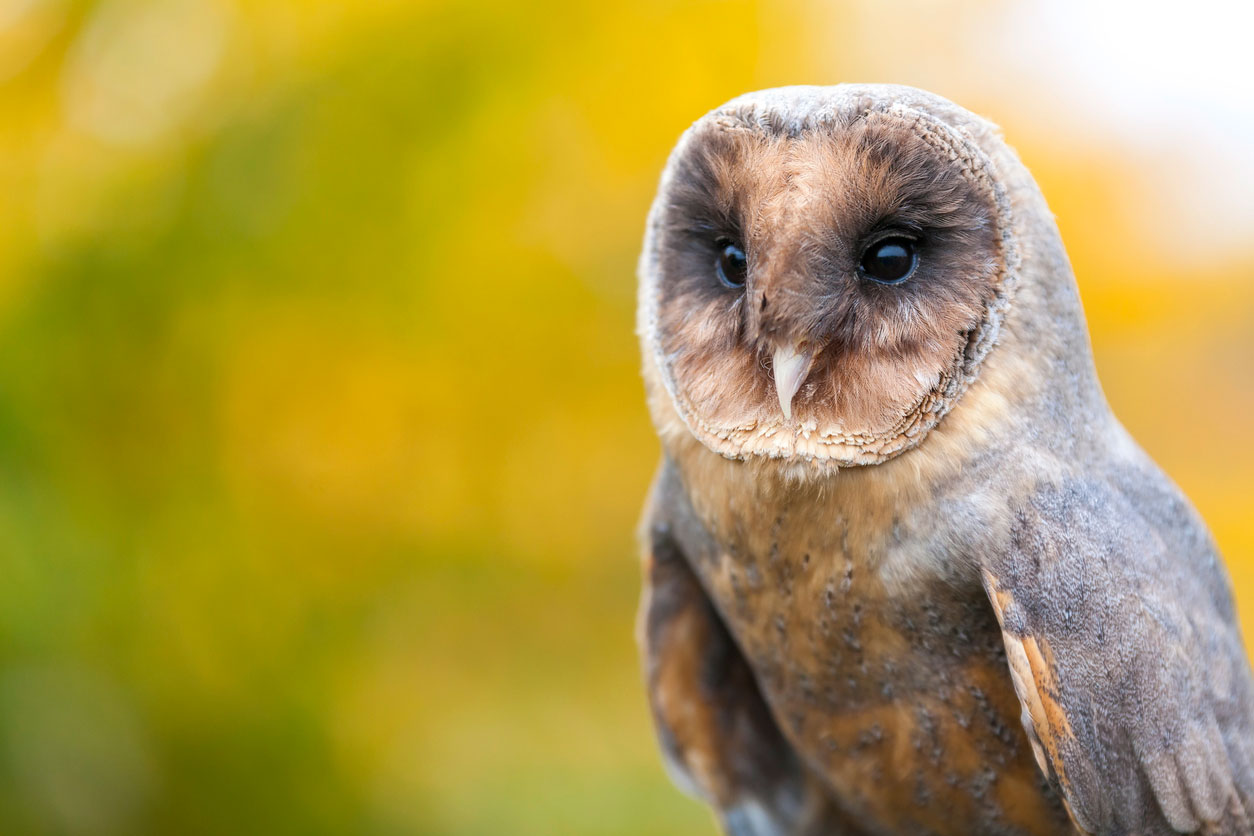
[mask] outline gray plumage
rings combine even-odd
[[[1096,833],[1254,833],[1254,687],[1221,560],[1201,518],[1112,416],[1097,381],[1076,286],[1053,219],[1034,181],[991,124],[936,96],[901,86],[845,86],[764,91],[739,98],[705,116],[681,140],[664,173],[641,260],[640,331],[650,408],[665,455],[646,513],[647,564],[640,637],[660,741],[680,784],[712,804],[728,833]],[[918,251],[916,272],[894,287],[868,281],[858,259],[886,235],[904,235]],[[728,246],[744,248],[749,268],[743,286],[717,282],[713,262]],[[801,371],[785,385],[784,362]]]

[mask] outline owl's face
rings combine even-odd
[[[718,110],[695,125],[673,157],[653,214],[642,299],[642,330],[674,404],[690,431],[710,448],[734,458],[763,456],[845,464],[871,464],[912,446],[944,414],[971,380],[989,337],[990,312],[1002,291],[1007,264],[1006,207],[983,167],[986,162],[953,129],[917,114],[861,105],[798,120],[758,108]]]

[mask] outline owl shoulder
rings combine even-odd
[[[1061,794],[1076,824],[1088,833],[1251,832],[1254,809],[1254,690],[1225,572],[1204,524],[1179,492],[1156,468],[1137,462],[1098,476],[1087,475],[1041,485],[1015,507],[1007,547],[986,557],[982,568],[985,587],[1003,631],[1011,677],[1023,708],[1024,724],[1040,767]]]

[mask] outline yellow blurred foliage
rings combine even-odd
[[[1243,429],[1254,402],[1254,256],[1247,242],[1211,248],[1165,234],[1179,208],[1155,191],[1170,152],[1129,151],[1118,134],[1070,130],[1045,105],[1078,91],[1039,80],[1029,89],[1002,72],[990,40],[1014,4],[987,2],[514,2],[291,0],[0,0],[0,648],[0,830],[6,833],[711,834],[709,814],[669,786],[654,748],[633,648],[636,516],[658,453],[643,405],[634,335],[635,259],[657,177],[674,139],[700,113],[745,90],[798,82],[893,81],[927,86],[1001,122],[1049,197],[1076,265],[1102,380],[1118,415],[1193,499],[1213,527],[1231,568],[1248,634],[1254,634],[1254,443]]]

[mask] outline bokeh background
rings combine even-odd
[[[859,1],[787,2],[255,0],[0,0],[0,833],[18,834],[712,834],[710,816],[666,782],[649,728],[631,634],[638,581],[633,525],[658,452],[642,402],[633,329],[634,265],[648,205],[669,146],[692,119],[740,91],[795,82],[894,81],[928,87],[1000,122],[1044,187],[1075,263],[1101,376],[1117,414],[1189,494],[1213,528],[1230,566],[1248,634],[1254,635],[1254,224],[1254,81],[1243,6],[1198,0],[1167,13],[1144,3]]]

